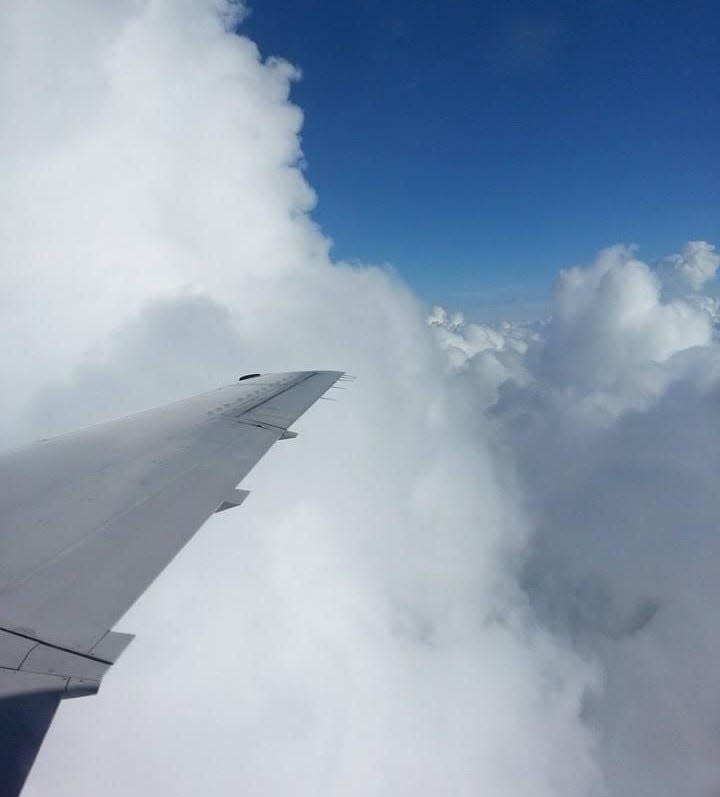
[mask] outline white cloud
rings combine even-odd
[[[720,265],[720,256],[715,251],[715,247],[704,241],[691,241],[686,244],[681,254],[673,256],[669,259],[675,269],[690,286],[693,290],[698,291],[702,289],[708,281],[713,280]]]
[[[282,61],[262,61],[253,43],[226,30],[219,2],[148,0],[103,6],[69,1],[15,6],[4,21],[2,108],[2,317],[4,377],[15,389],[2,394],[2,439],[7,443],[97,420],[204,389],[248,371],[344,367],[360,378],[338,403],[317,406],[301,423],[302,439],[272,452],[247,481],[254,493],[241,512],[215,517],[121,624],[138,636],[97,697],[62,705],[27,787],[27,794],[363,794],[458,794],[547,795],[588,793],[599,778],[591,756],[592,734],[580,720],[587,689],[597,683],[596,669],[533,622],[512,568],[527,539],[527,526],[513,494],[512,477],[490,456],[488,421],[477,411],[472,388],[450,378],[422,305],[388,272],[330,263],[327,240],[308,217],[315,199],[298,166],[301,113],[287,101],[294,70]]]
[[[715,442],[718,435],[717,398],[720,388],[720,349],[712,334],[713,301],[662,300],[660,279],[626,247],[616,247],[601,253],[594,264],[559,275],[551,321],[531,340],[521,381],[512,377],[499,387],[499,399],[491,410],[504,451],[514,464],[526,505],[532,508],[533,542],[522,579],[538,619],[602,665],[604,689],[587,699],[584,716],[598,734],[597,760],[604,775],[608,795],[716,794],[720,780],[717,753],[718,690],[712,670],[707,664],[720,641],[720,626],[710,610],[720,598],[715,566],[718,554],[716,477],[719,465]]]
[[[588,393],[602,391],[632,399],[655,389],[655,373],[658,367],[678,352],[697,346],[707,345],[711,338],[711,317],[680,299],[661,302],[659,281],[655,274],[626,247],[614,247],[602,253],[589,269],[577,268],[561,273],[556,290],[553,318],[547,329],[545,344],[540,355],[543,374],[553,383]]]

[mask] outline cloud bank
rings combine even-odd
[[[605,251],[593,265],[561,274],[550,319],[529,325],[481,325],[427,310],[393,274],[331,262],[328,240],[310,219],[315,198],[300,169],[301,112],[288,101],[295,70],[280,59],[262,59],[253,43],[231,31],[241,7],[212,0],[125,0],[111,4],[27,1],[9,6],[0,30],[1,299],[4,371],[0,439],[7,446],[214,387],[244,372],[341,367],[360,377],[336,402],[318,405],[300,422],[301,440],[277,447],[246,481],[253,494],[241,511],[213,518],[120,625],[138,636],[97,697],[63,704],[28,784],[26,794],[441,795],[709,795],[718,792],[717,706],[711,665],[719,636],[710,608],[714,603],[717,353],[712,304],[696,294],[718,269],[711,245],[694,241],[664,269],[650,267],[624,246]],[[693,295],[665,290],[671,270]]]
[[[602,688],[590,692],[583,708],[583,722],[596,732],[595,758],[603,773],[605,793],[613,795],[714,795],[720,787],[717,678],[711,663],[720,643],[720,627],[712,609],[720,598],[716,568],[720,549],[717,532],[720,503],[717,497],[720,353],[715,332],[714,301],[697,302],[695,296],[663,300],[661,278],[666,263],[653,270],[626,247],[613,247],[600,254],[592,265],[559,275],[550,319],[536,325],[489,329],[485,325],[449,322],[438,310],[431,316],[454,373],[476,384],[477,395],[484,395],[495,431],[516,470],[533,533],[520,577],[538,623],[564,638],[601,668]],[[668,261],[687,264],[687,252],[712,253],[712,246],[695,242]]]

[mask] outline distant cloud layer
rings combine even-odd
[[[383,270],[330,262],[328,241],[310,218],[315,199],[299,165],[301,114],[287,99],[296,71],[282,60],[263,61],[253,43],[230,32],[239,6],[214,0],[123,0],[113,3],[30,0],[7,7],[0,32],[1,297],[5,385],[0,404],[0,438],[6,446],[208,389],[246,372],[342,367],[359,378],[335,403],[321,402],[298,425],[300,439],[279,445],[246,481],[253,494],[241,511],[214,517],[121,623],[138,636],[96,697],[63,704],[26,790],[28,795],[226,794],[231,795],[489,795],[527,797],[710,795],[719,791],[718,702],[713,665],[720,638],[712,607],[718,604],[718,350],[714,332],[715,301],[699,294],[719,267],[711,244],[691,241],[681,253],[651,267],[629,247],[611,247],[591,265],[560,274],[550,318],[531,324],[479,325],[436,308],[430,315],[404,284]]]

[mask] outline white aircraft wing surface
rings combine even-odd
[[[278,439],[295,436],[287,430],[343,373],[333,371],[257,375],[200,396],[0,454],[0,795],[18,795],[60,699],[95,693],[103,675],[133,637],[110,629],[212,513],[239,505],[247,493],[235,487]]]

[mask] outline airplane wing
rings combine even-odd
[[[200,396],[40,442],[0,455],[0,779],[3,795],[18,795],[61,699],[96,693],[103,676],[133,637],[112,631],[113,626],[212,513],[240,505],[247,493],[236,486],[277,440],[296,436],[287,428],[338,380],[343,372],[323,371],[256,375]]]

